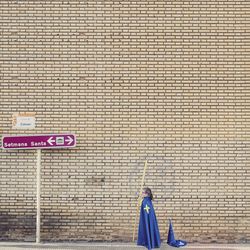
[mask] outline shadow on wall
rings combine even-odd
[[[35,241],[36,227],[36,218],[35,214],[31,215],[25,215],[17,214],[19,215],[11,214],[6,211],[1,210],[0,213],[0,240],[9,241],[13,240],[18,241]]]

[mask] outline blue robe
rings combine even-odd
[[[149,197],[145,197],[142,202],[140,213],[140,218],[138,232],[138,236],[137,245],[140,245],[148,248],[149,250],[155,248],[160,248],[161,243],[157,220],[153,206],[151,199]]]
[[[173,228],[171,220],[169,220],[169,228],[168,237],[167,244],[173,247],[178,247],[176,248],[182,247],[188,244],[186,243],[188,242],[181,240],[176,240],[175,237]]]

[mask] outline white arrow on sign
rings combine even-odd
[[[47,142],[52,146],[55,141],[56,140],[52,140],[53,138],[54,137],[50,137]]]
[[[70,145],[73,141],[72,137],[68,136],[66,137],[69,138],[64,141],[68,142],[68,145]]]

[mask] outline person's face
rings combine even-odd
[[[142,192],[142,196],[143,198],[148,196],[148,195],[144,189]]]

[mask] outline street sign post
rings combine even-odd
[[[38,135],[16,136],[3,136],[2,141],[2,148],[5,149],[35,149],[58,148],[62,148],[75,147],[76,143],[76,138],[74,134],[53,134],[49,135]]]
[[[40,202],[41,184],[40,186],[41,180],[41,161],[42,149],[48,149],[67,148],[76,147],[76,138],[74,134],[51,134],[47,135],[41,135],[7,136],[2,136],[2,149],[8,150],[27,149],[36,149],[37,153],[37,201],[36,232],[36,243],[40,243]]]

